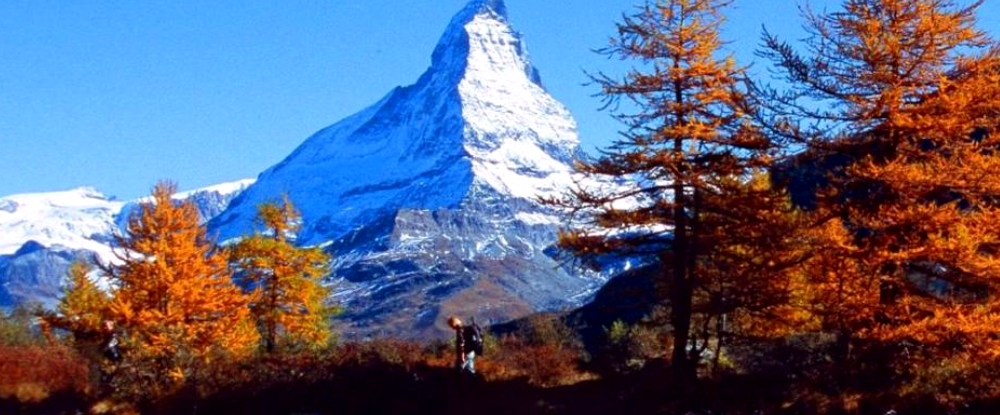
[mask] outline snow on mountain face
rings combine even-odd
[[[35,301],[51,306],[62,293],[68,268],[76,259],[97,260],[107,263],[115,260],[113,235],[121,229],[130,214],[138,209],[138,204],[149,200],[145,198],[127,202],[109,198],[93,188],[81,188],[62,192],[13,195],[0,198],[0,307],[8,307],[27,301]],[[221,212],[243,190],[254,180],[244,180],[176,194],[176,200],[192,200],[205,222]]]
[[[254,183],[255,179],[245,179],[239,181],[215,185],[189,191],[176,193],[171,197],[175,200],[182,201],[189,200],[193,202],[203,224],[207,222],[225,210],[234,199],[244,190]],[[116,220],[118,228],[125,229],[129,217],[138,211],[140,204],[152,201],[152,197],[146,196],[129,202],[123,207]]]
[[[103,261],[112,259],[111,246],[112,234],[122,226],[129,213],[149,198],[142,198],[131,201],[120,201],[108,197],[95,189],[86,187],[60,192],[14,195],[0,198],[0,255],[13,254],[27,242],[32,241],[46,247],[60,246],[69,249],[90,251],[98,254]],[[206,222],[227,207],[230,201],[254,181],[243,180],[175,194],[174,198],[178,200],[192,199]]]
[[[415,85],[395,89],[377,104],[314,135],[278,165],[261,174],[260,180],[212,224],[224,239],[240,236],[251,228],[256,205],[287,191],[303,213],[305,228],[299,238],[303,243],[316,244],[342,237],[391,209],[431,209],[457,207],[475,186],[485,186],[503,195],[532,199],[539,194],[555,192],[571,183],[570,165],[579,148],[575,122],[567,110],[544,91],[519,36],[508,24],[505,4],[496,0],[474,0],[455,16],[434,52],[431,67]]]
[[[58,246],[95,252],[103,259],[108,260],[112,257],[109,237],[115,229],[115,218],[126,202],[111,200],[93,188],[82,188],[61,192],[16,195],[0,198],[0,213],[0,255],[13,254],[27,242],[33,241],[47,247]]]
[[[476,315],[483,322],[502,321],[535,311],[575,305],[602,281],[562,267],[545,253],[557,239],[559,215],[536,202],[537,196],[561,193],[573,185],[571,161],[580,153],[576,125],[568,110],[545,92],[518,33],[510,27],[503,0],[474,0],[453,18],[433,53],[431,66],[413,86],[396,88],[376,104],[312,136],[283,161],[268,170],[224,212],[210,223],[210,230],[224,240],[248,233],[259,203],[288,194],[302,213],[303,225],[297,241],[307,245],[324,245],[335,257],[331,281],[335,298],[349,310],[342,322],[349,336],[386,332],[413,337],[443,335],[440,316],[449,314]]]

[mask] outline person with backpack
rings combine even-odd
[[[481,328],[476,324],[473,318],[471,326],[465,326],[461,320],[455,316],[451,316],[448,320],[448,325],[456,332],[455,341],[456,356],[455,367],[460,373],[475,374],[475,358],[483,354],[483,340]]]
[[[122,360],[122,355],[119,349],[120,341],[113,322],[109,320],[104,322],[103,340],[101,344],[101,349],[105,358],[111,362],[116,363]]]

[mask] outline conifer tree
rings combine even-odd
[[[70,286],[59,303],[55,314],[45,314],[44,319],[51,326],[67,330],[73,333],[75,337],[92,337],[105,330],[104,323],[108,318],[108,308],[110,301],[108,294],[101,290],[88,276],[92,269],[89,265],[78,261],[72,265],[69,272]]]
[[[718,33],[725,20],[720,11],[731,2],[723,0],[661,0],[647,3],[637,14],[625,17],[605,54],[637,62],[637,67],[619,79],[604,75],[596,77],[609,108],[628,108],[615,114],[627,127],[621,139],[608,149],[597,162],[578,162],[578,170],[590,180],[566,198],[545,201],[593,219],[562,233],[560,244],[583,257],[606,253],[658,255],[667,281],[672,333],[672,367],[681,381],[694,379],[702,350],[708,345],[709,327],[721,327],[720,318],[740,307],[758,307],[758,312],[788,295],[777,291],[771,299],[749,297],[756,292],[733,283],[732,277],[777,289],[773,279],[788,278],[789,270],[803,260],[800,255],[786,254],[796,233],[773,234],[796,226],[767,227],[795,217],[786,197],[764,182],[751,183],[780,155],[781,146],[756,130],[751,121],[754,106],[743,85],[746,73],[729,58],[719,58],[723,45]],[[697,320],[700,328],[691,326]]]
[[[817,309],[829,328],[840,332],[846,356],[853,338],[919,346],[906,351],[939,359],[949,355],[994,356],[1000,352],[1000,303],[996,302],[1000,281],[1000,170],[998,119],[1000,112],[1000,50],[992,39],[975,27],[978,1],[964,7],[948,0],[845,0],[840,11],[818,15],[806,11],[808,36],[804,53],[768,34],[763,55],[772,59],[790,86],[788,91],[770,94],[777,123],[770,125],[774,133],[805,140],[814,156],[840,162],[825,178],[826,185],[818,197],[818,209],[824,218],[816,228],[823,244],[812,280]]]
[[[233,281],[226,257],[215,249],[199,222],[197,210],[190,201],[180,203],[172,199],[176,186],[170,183],[160,183],[153,189],[151,201],[141,204],[139,212],[129,218],[124,236],[118,238],[120,263],[105,269],[115,290],[109,308],[112,319],[125,331],[128,355],[152,359],[175,378],[183,378],[197,365],[202,365],[213,356],[223,354],[242,354],[252,350],[258,339],[249,315],[248,298]]]
[[[279,340],[292,344],[318,346],[327,343],[330,337],[329,323],[328,319],[332,310],[324,304],[328,293],[319,280],[328,273],[329,256],[320,248],[298,248],[289,240],[299,228],[300,216],[286,195],[280,204],[271,202],[258,206],[258,222],[264,229],[263,233],[258,232],[235,245],[230,252],[230,257],[235,270],[253,290],[250,308],[255,319],[267,352],[274,352]]]
[[[55,341],[50,328],[56,328],[69,331],[72,335],[73,346],[88,362],[89,380],[95,385],[100,379],[104,357],[104,343],[110,334],[109,328],[106,324],[109,320],[109,312],[110,296],[96,285],[89,277],[93,267],[84,262],[75,262],[69,270],[70,284],[55,311],[40,311],[43,332],[51,341]]]
[[[714,332],[716,349],[713,354],[718,360],[726,335],[765,337],[780,337],[803,328],[813,318],[798,307],[806,299],[797,292],[804,277],[804,270],[814,255],[809,235],[806,231],[812,220],[811,216],[794,207],[787,192],[773,182],[769,174],[756,172],[747,176],[707,177],[706,183],[712,190],[704,192],[703,208],[698,219],[702,224],[697,237],[702,248],[696,253],[695,313],[700,325],[700,343],[694,342],[692,351],[698,355],[708,347],[710,337]]]

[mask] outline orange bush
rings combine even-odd
[[[521,378],[537,386],[548,387],[572,384],[587,378],[587,374],[580,369],[581,351],[557,342],[535,342],[513,335],[508,335],[500,339],[492,352],[476,362],[478,371],[487,381],[501,381]]]
[[[61,392],[90,393],[92,385],[88,384],[88,367],[86,361],[71,349],[63,346],[47,347],[36,346],[22,347],[5,347],[0,347],[0,399],[15,399],[22,402],[40,402],[55,393]]]
[[[334,364],[338,366],[381,364],[387,364],[399,366],[409,372],[417,365],[422,363],[426,364],[432,359],[430,354],[423,345],[415,342],[396,339],[387,338],[361,342],[344,343],[335,349]]]

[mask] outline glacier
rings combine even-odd
[[[139,204],[150,201],[149,197],[126,201],[110,198],[91,186],[66,191],[13,195],[0,197],[0,307],[7,308],[27,303],[38,303],[51,308],[66,289],[68,269],[72,263],[80,261],[98,262],[106,264],[116,261],[114,235],[120,234],[130,214],[137,211]],[[255,180],[247,179],[174,194],[174,200],[192,200],[204,223],[224,210],[234,198]]]

